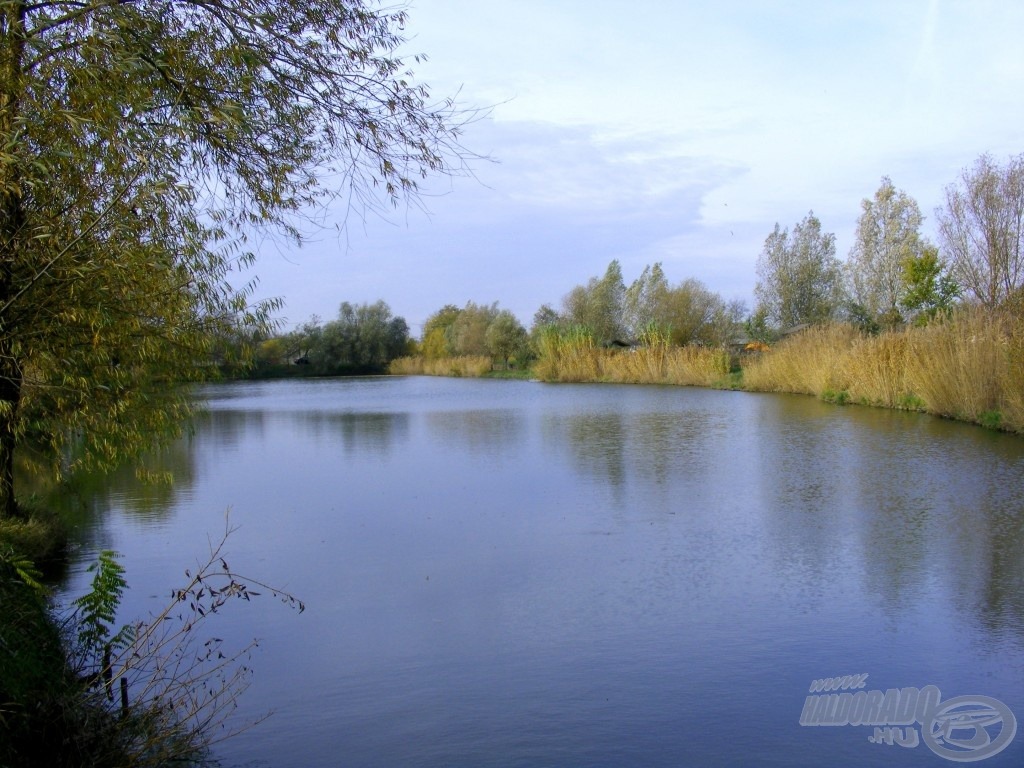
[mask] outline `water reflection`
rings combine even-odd
[[[549,414],[543,425],[545,442],[568,449],[579,473],[594,479],[606,481],[614,489],[630,481],[659,486],[673,486],[698,477],[708,480],[708,473],[718,471],[713,465],[718,453],[716,446],[722,442],[729,421],[702,411],[662,411],[647,413],[584,413],[565,416]]]
[[[504,452],[515,449],[514,445],[522,441],[525,435],[525,424],[519,413],[510,409],[476,410],[431,412],[426,414],[426,422],[429,430],[440,443],[452,449],[457,446],[498,457]]]
[[[313,439],[340,438],[345,454],[351,456],[357,453],[370,453],[381,457],[389,455],[397,444],[409,438],[410,416],[406,413],[318,413],[295,414],[296,426]]]

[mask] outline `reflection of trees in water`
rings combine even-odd
[[[624,416],[619,413],[591,413],[562,417],[554,417],[547,422],[547,437],[553,436],[559,443],[567,444],[581,472],[593,478],[605,481],[615,489],[624,485],[627,475],[626,456],[627,429]]]
[[[382,455],[388,455],[398,441],[406,439],[408,435],[410,418],[408,413],[396,413],[377,412],[369,413],[302,413],[303,429],[311,429],[315,432],[325,432],[341,436],[346,454],[369,452]]]
[[[946,565],[951,581],[951,597],[961,609],[973,613],[990,632],[1000,632],[1014,636],[1018,644],[1024,643],[1024,447],[1019,440],[1002,436],[992,436],[1000,439],[987,453],[972,456],[968,466],[951,467],[950,475],[960,472],[956,485],[957,501],[947,524],[948,554]],[[965,456],[952,456],[950,464],[961,464]]]
[[[409,432],[409,413],[367,412],[344,412],[321,410],[277,411],[255,411],[221,410],[205,414],[205,423],[200,425],[200,436],[204,445],[211,444],[218,449],[234,448],[266,440],[270,430],[276,427],[284,427],[282,440],[328,440],[340,438],[346,452],[367,451],[386,454],[392,449],[396,440],[404,439]]]
[[[429,412],[426,417],[428,428],[437,435],[441,444],[445,446],[462,445],[477,453],[485,453],[497,456],[508,451],[514,445],[522,441],[524,434],[524,421],[519,413],[512,410],[484,409],[482,410],[450,411]]]
[[[782,395],[759,397],[757,436],[752,453],[736,456],[736,462],[754,462],[764,524],[769,536],[766,545],[774,555],[774,569],[796,582],[808,599],[820,599],[841,572],[841,565],[850,541],[850,532],[843,511],[849,495],[848,478],[844,468],[848,446],[847,422],[832,417],[829,406],[809,398]]]
[[[153,450],[142,457],[141,464],[125,464],[108,473],[78,472],[57,485],[41,482],[35,488],[35,493],[42,503],[60,513],[78,533],[79,543],[88,547],[91,537],[98,535],[97,521],[101,520],[114,509],[148,520],[158,521],[167,519],[177,502],[179,495],[192,487],[195,481],[195,465],[192,439],[187,435],[159,449]],[[154,479],[141,478],[139,468],[145,473],[151,474]]]
[[[201,413],[196,422],[196,430],[201,436],[203,443],[210,444],[219,449],[230,449],[239,447],[244,442],[262,438],[266,428],[267,415],[264,411],[248,410],[212,410]]]
[[[1024,440],[926,416],[862,408],[837,409],[807,398],[775,397],[765,399],[757,459],[765,493],[766,517],[778,568],[800,579],[803,586],[820,597],[828,587],[852,576],[893,615],[916,605],[920,595],[943,593],[962,611],[990,630],[1010,630],[1024,640]]]
[[[988,433],[976,428],[925,417],[908,416],[902,424],[895,417],[882,435],[862,430],[867,439],[857,454],[860,458],[859,487],[863,510],[862,542],[865,565],[865,582],[874,593],[888,597],[894,610],[906,605],[931,582],[938,581],[955,606],[991,630],[1010,630],[1024,641],[1024,470],[1024,445],[1019,438]]]
[[[545,423],[545,436],[548,442],[567,445],[580,472],[592,478],[604,481],[613,488],[620,489],[632,477],[676,490],[697,478],[702,485],[714,483],[709,475],[717,450],[716,446],[726,429],[725,420],[716,420],[708,412],[695,410],[633,413],[590,413],[551,417]]]

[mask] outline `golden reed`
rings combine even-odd
[[[743,363],[743,388],[748,390],[804,393],[832,400],[895,408],[907,408],[1016,432],[1024,432],[1024,319],[1013,313],[963,309],[950,317],[935,321],[923,327],[908,327],[870,337],[844,324],[810,328]]]

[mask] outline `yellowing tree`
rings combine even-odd
[[[131,3],[106,0],[0,0],[0,515],[17,514],[12,472],[15,451],[27,437],[46,445],[54,458],[74,443],[77,464],[108,467],[182,424],[190,410],[189,398],[174,384],[205,377],[216,342],[234,326],[265,324],[270,305],[249,306],[249,289],[232,290],[228,273],[252,261],[245,239],[256,227],[277,227],[299,239],[294,217],[339,191],[368,207],[416,195],[418,181],[429,173],[454,171],[462,164],[452,103],[434,104],[394,52],[403,41],[404,10],[377,10],[364,0],[146,0]]]

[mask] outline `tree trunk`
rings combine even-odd
[[[14,485],[14,454],[17,441],[17,432],[18,410],[21,396],[22,374],[19,363],[9,351],[10,343],[8,338],[0,338],[0,519],[19,516],[19,509],[16,501]]]
[[[18,436],[18,412],[21,398],[23,375],[22,364],[15,346],[15,308],[10,305],[15,295],[14,271],[23,221],[21,178],[17,157],[5,156],[0,164],[0,518],[15,516],[18,512],[14,491],[14,453]],[[5,3],[0,18],[0,152],[17,152],[17,120],[22,98],[26,7],[24,2]]]

